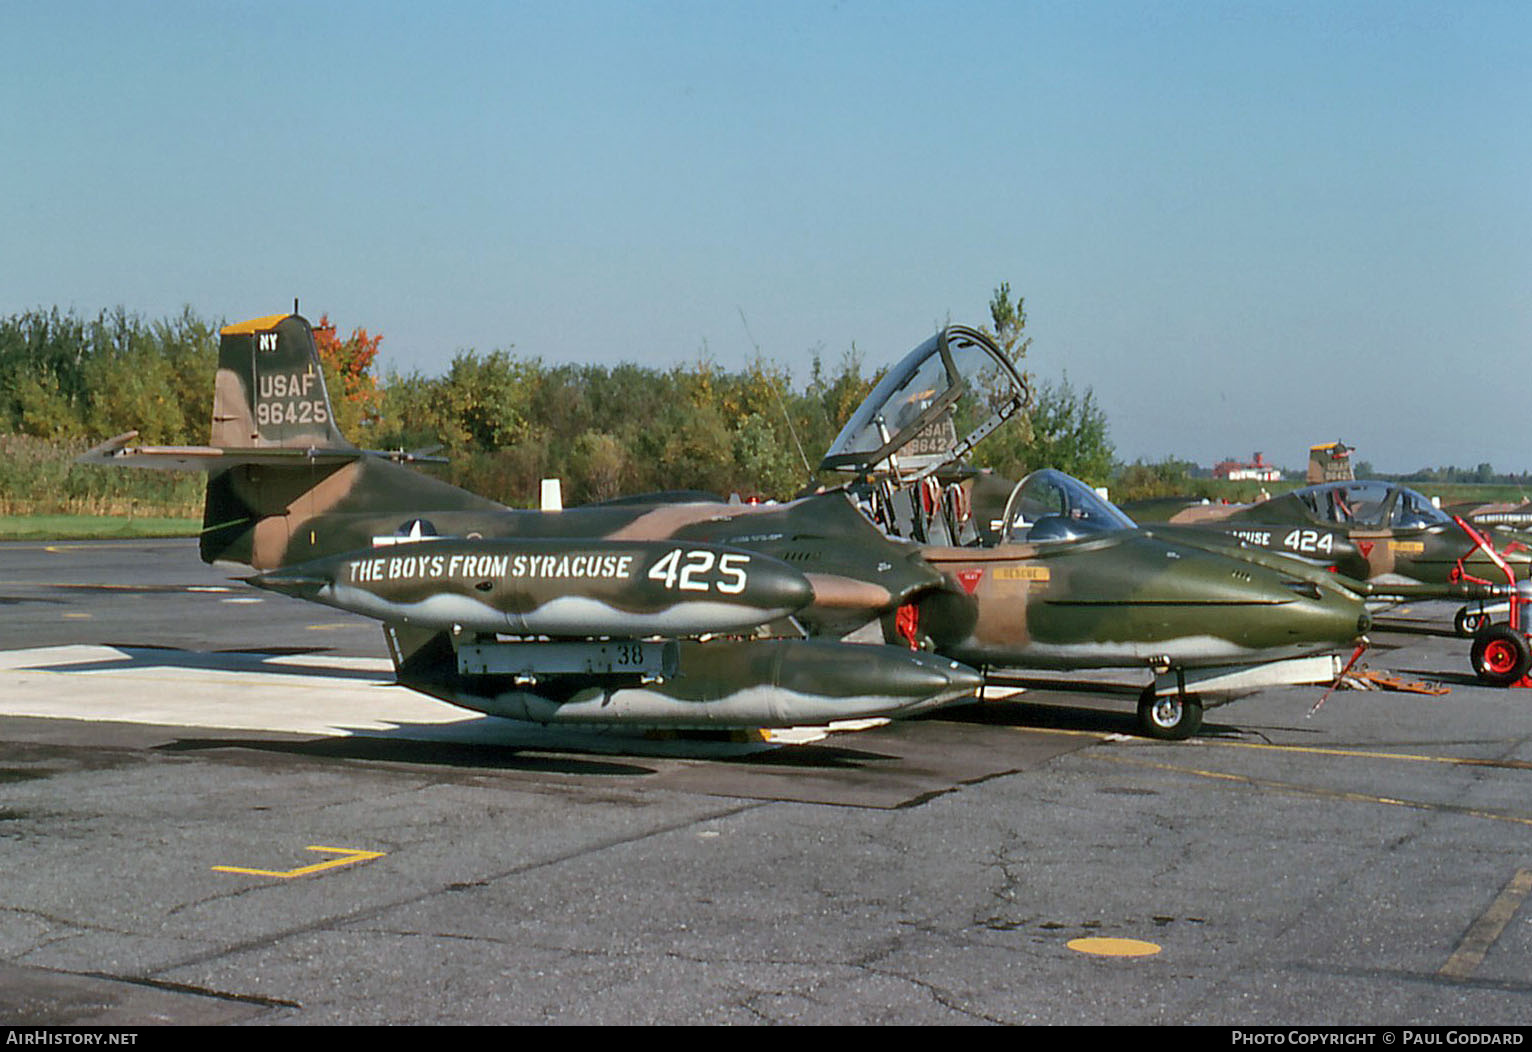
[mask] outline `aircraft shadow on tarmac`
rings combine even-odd
[[[1415,677],[1421,680],[1451,686],[1476,687],[1486,687],[1486,684],[1470,671],[1466,670],[1431,668],[1432,669],[1398,669],[1400,676]]]
[[[510,771],[595,777],[629,777],[654,775],[655,767],[550,753],[531,754],[519,747],[490,743],[480,744],[425,740],[382,733],[341,737],[325,737],[302,741],[276,741],[247,738],[189,737],[155,747],[159,751],[169,753],[193,753],[215,750],[246,750],[297,757],[367,761],[454,768]]]
[[[156,644],[134,643],[105,643],[101,646],[117,650],[120,656],[87,662],[71,662],[33,666],[38,671],[70,673],[147,670],[157,668],[177,668],[225,672],[245,672],[377,682],[381,685],[392,685],[392,672],[346,667],[321,663],[302,663],[286,659],[310,655],[321,656],[332,652],[326,647],[284,647],[259,650],[190,651]]]
[[[486,716],[450,725],[400,724],[393,730],[293,741],[268,740],[234,737],[185,737],[159,747],[164,752],[185,752],[235,748],[322,758],[394,762],[448,767],[513,770],[584,775],[654,775],[656,767],[619,761],[649,758],[710,761],[745,767],[814,769],[825,771],[858,770],[900,759],[895,753],[851,747],[830,741],[791,745],[739,740],[723,732],[664,732],[662,737],[650,738],[633,729],[620,734],[576,728],[549,728]],[[592,754],[614,757],[597,759]]]
[[[637,729],[595,729],[542,726],[463,712],[464,719],[449,723],[396,723],[393,728],[300,740],[280,740],[234,736],[182,738],[161,748],[172,752],[239,748],[304,756],[464,767],[611,776],[650,775],[656,769],[639,764],[579,758],[573,754],[721,762],[746,767],[857,771],[897,762],[900,755],[875,748],[852,747],[842,743],[854,740],[872,745],[872,737],[842,735],[816,742],[789,745],[741,738],[737,733],[700,731],[645,733]],[[119,642],[103,644],[116,652],[113,656],[85,662],[58,662],[35,666],[36,670],[60,673],[134,672],[168,668],[218,672],[305,677],[370,684],[393,689],[393,675],[388,670],[336,666],[321,659],[332,651],[324,647],[273,647],[254,650],[193,651],[153,644]]]
[[[1032,702],[1013,699],[1007,699],[949,708],[917,718],[911,722],[942,721],[1013,728],[1020,730],[1064,731],[1091,734],[1143,737],[1135,712],[1072,705],[1053,700]],[[1205,721],[1196,736],[1202,738],[1246,736],[1242,727]],[[1103,688],[1099,693],[1104,696],[1125,693]]]

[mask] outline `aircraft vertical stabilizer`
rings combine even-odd
[[[336,427],[311,325],[297,314],[268,316],[221,329],[210,444],[222,448],[303,448],[354,449]]]
[[[1341,441],[1311,446],[1307,474],[1307,482],[1311,485],[1337,481],[1351,480],[1355,478],[1350,456],[1355,447],[1347,447]]]

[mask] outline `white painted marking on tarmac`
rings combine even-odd
[[[76,645],[0,652],[0,715],[89,720],[223,729],[260,730],[334,736],[418,727],[430,737],[430,730],[481,720],[478,715],[394,685],[391,664],[381,659],[299,654],[268,657],[257,654],[223,654]]]
[[[498,744],[511,747],[708,758],[743,755],[778,747],[762,742],[650,741],[643,727],[548,727],[486,716],[441,702],[396,685],[391,664],[385,659],[313,654],[210,653],[84,645],[0,651],[0,715],[143,724],[216,730],[250,730],[337,737],[371,735],[420,741]]]

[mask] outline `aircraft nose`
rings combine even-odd
[[[1344,644],[1367,632],[1372,627],[1372,618],[1360,597],[1328,582],[1311,579],[1300,580],[1284,576],[1282,584],[1295,598],[1282,606],[1289,636],[1295,642],[1333,643]]]
[[[1372,626],[1362,598],[1316,572],[1275,566],[1261,558],[1245,559],[1203,550],[1194,555],[1179,547],[1180,558],[1169,561],[1181,575],[1175,586],[1191,612],[1202,619],[1203,629],[1254,650],[1271,648],[1309,652],[1346,646]]]

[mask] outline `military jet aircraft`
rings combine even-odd
[[[1471,660],[1476,672],[1488,682],[1503,684],[1520,680],[1532,662],[1527,646],[1502,625],[1490,624],[1495,609],[1489,601],[1502,598],[1532,578],[1532,551],[1525,537],[1504,526],[1487,526],[1481,531],[1442,512],[1420,493],[1401,484],[1372,480],[1339,480],[1307,487],[1251,505],[1191,505],[1153,528],[1160,536],[1186,538],[1220,536],[1240,545],[1285,556],[1332,572],[1379,607],[1410,599],[1449,598],[1470,601],[1458,611],[1454,622],[1459,635],[1476,637]]]
[[[257,319],[222,329],[211,439],[207,447],[153,447],[120,435],[84,455],[85,462],[208,473],[202,557],[252,567],[251,584],[381,620],[400,684],[480,712],[547,723],[624,723],[680,727],[784,726],[879,714],[903,715],[975,696],[983,677],[967,664],[1155,668],[1176,679],[1167,699],[1152,684],[1140,709],[1148,731],[1169,738],[1194,733],[1202,711],[1185,677],[1336,649],[1367,629],[1368,616],[1356,596],[1296,567],[1276,569],[1132,530],[1081,538],[1096,511],[1066,509],[1056,543],[1041,520],[985,549],[969,509],[962,455],[1026,404],[1026,385],[990,339],[954,325],[930,338],[889,373],[832,446],[824,465],[851,473],[852,483],[782,504],[755,505],[654,496],[544,512],[510,509],[353,446],[336,429],[308,322],[294,313]]]
[[[1500,593],[1506,583],[1496,561],[1460,525],[1415,490],[1393,482],[1344,480],[1306,487],[1251,505],[1193,505],[1171,516],[1167,524],[1154,528],[1166,536],[1184,536],[1187,529],[1221,534],[1244,545],[1297,559],[1334,572],[1356,584],[1365,594],[1383,601],[1425,598],[1456,598],[1480,600]],[[1501,555],[1514,567],[1517,580],[1525,579],[1532,568],[1532,552],[1512,533],[1497,534]]]

